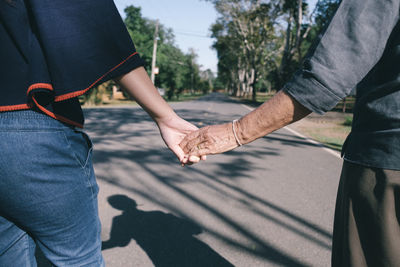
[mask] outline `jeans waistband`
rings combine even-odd
[[[21,111],[0,112],[0,131],[8,130],[13,129],[30,130],[30,129],[34,130],[41,129],[61,129],[72,128],[72,127],[37,111],[31,110],[19,110]]]

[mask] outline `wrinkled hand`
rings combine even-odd
[[[186,135],[198,130],[198,128],[192,124],[188,122],[177,116],[161,120],[157,122],[162,138],[167,146],[177,157],[182,164],[191,164],[199,162],[200,160],[204,160],[206,159],[205,155],[204,157],[189,156],[185,154],[179,145],[182,140],[186,137]]]
[[[234,136],[232,128],[232,123],[226,123],[226,124],[207,126],[197,131],[191,133],[186,136],[180,144],[180,146],[185,154],[187,155],[185,160],[189,158],[189,156],[194,156],[199,157],[211,154],[216,154],[225,152],[233,149],[237,147],[238,145]]]

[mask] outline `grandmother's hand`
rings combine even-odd
[[[233,149],[238,146],[232,128],[232,123],[223,124],[203,127],[197,131],[192,132],[187,135],[180,144],[180,146],[186,155],[186,160],[191,156],[195,156],[199,157],[212,154],[217,154],[225,152]]]

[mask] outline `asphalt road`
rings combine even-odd
[[[284,129],[278,131],[245,146],[223,155],[210,156],[206,162],[190,167],[181,168],[173,154],[165,147],[154,124],[142,109],[134,107],[86,109],[86,129],[94,143],[94,164],[100,190],[99,199],[99,210],[102,223],[103,254],[107,265],[112,267],[125,266],[266,266],[329,266],[331,245],[334,204],[342,160],[318,146]],[[172,104],[179,115],[199,126],[230,121],[248,112],[248,108],[220,94],[213,94],[196,101]]]

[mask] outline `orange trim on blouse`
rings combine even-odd
[[[30,92],[31,91],[35,89],[47,89],[53,91],[54,89],[52,85],[48,83],[36,83],[31,85],[30,85],[27,91],[28,96]]]
[[[70,99],[81,95],[85,93],[93,87],[107,75],[119,67],[132,57],[139,52],[135,52],[129,56],[124,60],[120,63],[108,71],[94,82],[90,86],[85,89],[70,93],[64,94],[65,95],[56,96],[54,101],[58,102]],[[55,119],[80,128],[83,128],[83,125],[69,119],[63,116],[55,114],[39,104],[33,94],[32,99],[37,107],[44,113],[49,116]],[[24,104],[5,106],[0,106],[0,112],[21,110],[34,108],[34,105],[30,103]],[[32,90],[37,89],[46,89],[54,91],[52,84],[46,83],[36,83],[29,86],[27,92],[28,96]]]
[[[80,128],[83,128],[83,125],[71,120],[60,115],[58,115],[48,110],[39,104],[35,98],[34,97],[32,98],[37,107],[43,112],[47,115],[55,119]]]
[[[15,111],[20,110],[31,109],[33,106],[33,104],[21,104],[17,105],[12,105],[4,106],[0,106],[0,112]]]
[[[88,87],[85,89],[78,91],[62,95],[58,96],[55,97],[55,102],[59,102],[65,100],[75,97],[79,96],[85,93],[93,87],[107,75],[119,67],[132,57],[137,54],[139,53],[137,52],[135,52],[129,56],[124,60],[120,63],[111,69],[99,78]]]

